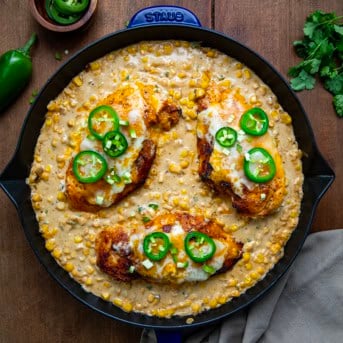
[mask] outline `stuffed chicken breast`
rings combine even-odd
[[[283,200],[285,193],[285,181],[282,161],[273,138],[269,130],[269,120],[263,109],[249,106],[242,95],[238,92],[212,84],[204,98],[199,101],[199,112],[197,127],[197,141],[199,161],[199,172],[201,179],[217,191],[231,197],[233,205],[240,213],[250,216],[265,216],[278,209]]]
[[[204,281],[213,275],[228,270],[240,258],[242,251],[242,244],[236,242],[231,235],[225,233],[220,225],[211,220],[207,220],[201,216],[195,216],[185,213],[169,213],[158,216],[145,226],[145,230],[137,230],[129,235],[122,226],[104,229],[98,236],[96,245],[97,253],[97,264],[101,270],[118,280],[126,281],[139,277],[155,282],[180,284],[186,282]]]
[[[147,178],[156,153],[156,145],[153,126],[158,126],[165,130],[169,129],[178,122],[180,112],[179,108],[172,104],[167,102],[162,103],[153,97],[152,86],[135,83],[125,83],[90,112],[87,122],[87,129],[83,129],[80,135],[79,152],[70,162],[66,175],[66,192],[72,207],[81,210],[90,211],[111,206],[142,185]]]

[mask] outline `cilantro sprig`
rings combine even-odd
[[[291,82],[292,89],[296,91],[306,90],[310,90],[314,88],[317,74],[327,90],[334,95],[333,100],[333,104],[339,117],[343,117],[343,16],[338,16],[334,13],[325,13],[321,11],[315,11],[307,17],[303,30],[305,39],[292,42],[297,54],[303,61],[289,69],[288,74],[292,77]]]

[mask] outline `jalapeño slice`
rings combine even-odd
[[[63,13],[58,10],[55,6],[55,4],[53,0],[45,0],[45,7],[48,17],[57,23],[63,25],[69,25],[74,23],[80,19],[82,15],[83,14],[74,14],[72,15]]]
[[[105,159],[98,153],[94,151],[86,150],[78,153],[75,157],[73,163],[72,169],[74,174],[78,181],[82,183],[93,183],[99,180],[103,177],[106,172],[107,168],[107,163]]]
[[[201,263],[206,261],[213,257],[215,253],[216,249],[216,245],[213,239],[207,235],[200,232],[194,231],[188,233],[185,239],[184,244],[185,250],[187,254],[194,262]]]
[[[91,134],[99,140],[102,140],[107,132],[111,131],[115,131],[119,129],[119,120],[118,115],[114,109],[110,106],[106,105],[102,105],[92,110],[88,118],[88,127]]]
[[[251,135],[256,136],[260,136],[264,135],[267,131],[268,130],[269,122],[267,114],[260,108],[256,107],[257,108],[252,108],[246,111],[242,116],[240,121],[240,125],[243,131],[248,134]]]
[[[90,2],[90,0],[54,0],[54,5],[61,13],[66,14],[78,14],[84,12],[87,8]]]
[[[165,233],[161,232],[155,232],[145,236],[143,243],[143,250],[145,254],[150,260],[154,261],[158,261],[164,258],[167,254],[169,250],[170,246],[170,241],[168,237]]]
[[[259,183],[264,183],[269,181],[273,179],[276,173],[276,168],[275,163],[272,157],[268,151],[262,148],[257,147],[248,151],[245,156],[244,161],[244,171],[247,178],[254,182]]]
[[[121,132],[117,131],[109,131],[104,137],[102,142],[103,144],[103,149],[105,153],[111,157],[117,157],[121,155],[127,150],[128,144],[126,138]]]
[[[230,127],[222,127],[217,131],[215,136],[217,143],[223,147],[230,147],[234,145],[237,140],[237,131]]]

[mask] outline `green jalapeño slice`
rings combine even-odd
[[[267,131],[268,130],[269,122],[267,114],[260,108],[256,107],[257,108],[252,108],[245,112],[242,116],[240,121],[240,125],[243,131],[248,134],[254,136],[260,136],[264,135]]]
[[[223,147],[230,147],[234,145],[237,140],[237,131],[230,127],[222,127],[217,131],[215,136],[217,143]]]
[[[74,174],[78,181],[85,183],[93,183],[99,180],[103,177],[107,170],[107,163],[105,159],[98,153],[94,151],[86,150],[77,154],[74,159],[72,168]]]
[[[104,137],[102,142],[103,144],[103,149],[106,154],[111,157],[116,157],[120,156],[127,150],[128,144],[126,138],[121,132],[117,131],[109,131]]]
[[[247,178],[254,182],[259,183],[264,183],[269,181],[273,179],[276,173],[276,168],[275,163],[272,157],[269,152],[265,149],[256,147],[250,150],[245,154],[244,163],[244,171]]]
[[[85,11],[87,8],[90,2],[90,0],[54,0],[53,2],[55,7],[62,13],[64,14],[71,15],[79,14]]]
[[[212,258],[215,253],[216,249],[215,243],[213,239],[207,235],[203,233],[194,231],[188,233],[185,239],[184,244],[185,250],[187,254],[194,262],[201,263],[205,262],[211,258]]]
[[[143,250],[145,254],[150,260],[154,261],[158,261],[164,258],[167,254],[169,250],[170,246],[170,241],[168,237],[165,233],[161,232],[155,232],[145,236],[143,243]]]
[[[119,129],[119,118],[117,112],[111,107],[107,105],[102,105],[92,110],[88,118],[88,127],[91,134],[99,140],[102,140],[107,132],[111,131],[115,131]]]

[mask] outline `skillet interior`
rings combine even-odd
[[[187,26],[159,25],[151,27],[145,27],[123,30],[105,37],[86,47],[64,64],[47,82],[41,91],[27,116],[14,158],[5,169],[0,179],[1,185],[14,203],[17,208],[26,235],[37,256],[49,272],[63,287],[84,304],[107,316],[129,324],[146,327],[164,329],[175,329],[195,327],[217,321],[245,307],[266,292],[283,274],[291,264],[301,247],[309,231],[316,206],[319,200],[334,179],[334,174],[322,157],[317,149],[309,122],[298,100],[280,74],[258,55],[239,43],[223,35],[210,30]],[[185,317],[175,317],[168,319],[157,318],[135,313],[127,313],[95,296],[84,291],[78,283],[69,277],[68,273],[59,266],[44,246],[44,240],[39,232],[37,222],[31,205],[29,188],[25,183],[25,179],[28,175],[33,158],[34,150],[40,129],[43,124],[48,102],[56,97],[67,85],[74,76],[84,69],[85,65],[109,52],[143,40],[162,40],[164,39],[179,39],[191,41],[201,41],[203,45],[215,48],[241,61],[253,70],[274,92],[283,108],[292,116],[295,135],[300,147],[304,152],[303,169],[305,175],[304,186],[304,194],[298,226],[293,233],[285,248],[284,256],[264,278],[244,294],[219,308],[204,312],[194,317],[195,321],[191,324],[185,324]]]

